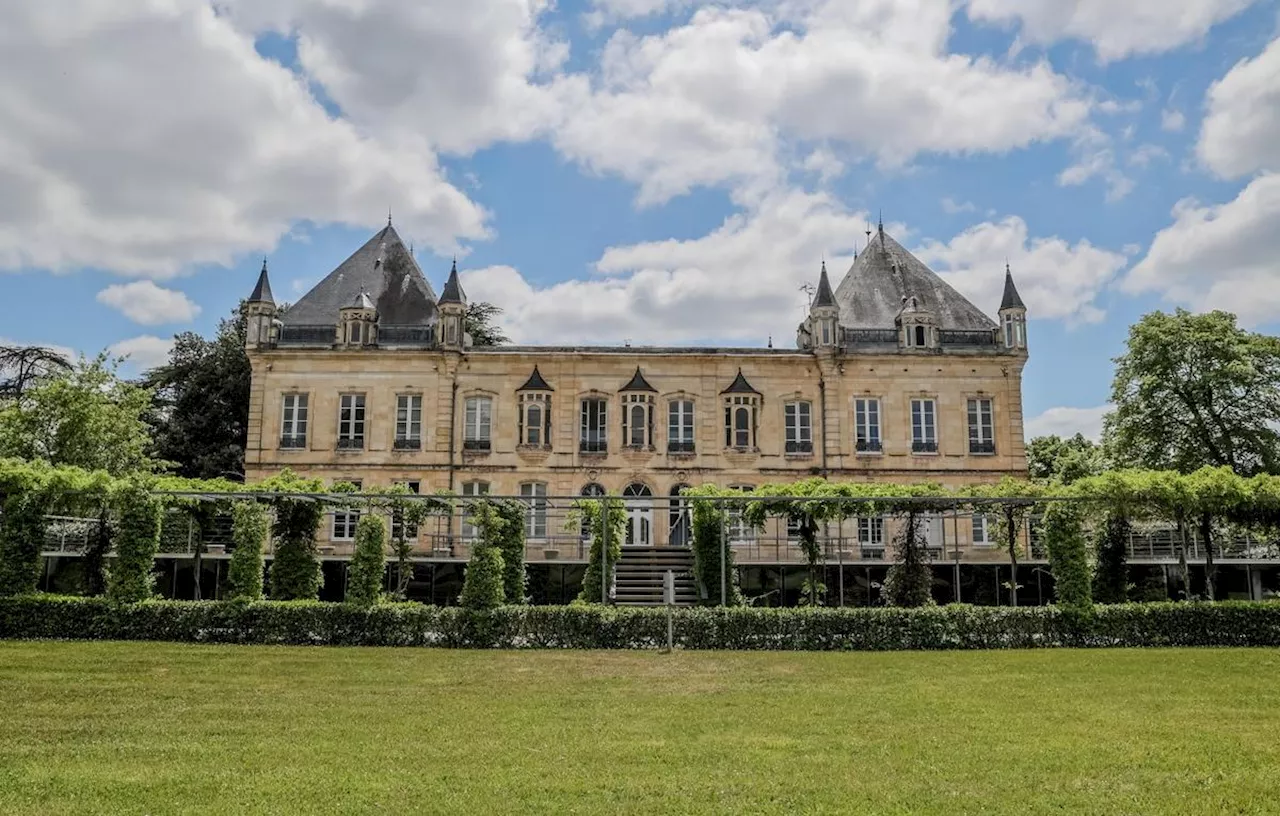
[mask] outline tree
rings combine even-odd
[[[1203,466],[1228,466],[1238,474],[1280,473],[1280,339],[1239,329],[1234,314],[1218,311],[1196,315],[1180,309],[1171,315],[1156,310],[1131,327],[1125,353],[1117,358],[1111,399],[1116,408],[1104,421],[1104,443],[1111,457],[1121,466],[1191,472]]]
[[[1095,537],[1096,567],[1093,582],[1093,595],[1096,601],[1109,604],[1122,603],[1127,600],[1129,590],[1127,552],[1131,531],[1130,518],[1122,512],[1110,511],[1094,531]]]
[[[915,510],[909,510],[905,516],[904,523],[895,538],[895,564],[889,568],[883,587],[883,594],[890,605],[902,607],[919,607],[933,605],[932,590],[933,576],[926,548],[927,544],[920,520]]]
[[[1081,478],[1099,474],[1104,468],[1102,447],[1078,433],[1074,436],[1064,439],[1056,435],[1043,436],[1032,439],[1027,446],[1027,455],[1029,474],[1032,479],[1047,481],[1057,481],[1063,484],[1069,484]]]
[[[1055,594],[1059,606],[1079,611],[1085,611],[1091,608],[1093,602],[1082,517],[1079,505],[1068,502],[1050,502],[1043,515],[1042,528],[1048,552],[1050,569],[1055,581]]]
[[[491,502],[482,500],[471,505],[471,522],[480,532],[479,538],[474,544],[464,578],[464,584],[459,600],[460,605],[467,608],[485,610],[501,606],[505,600],[504,579],[505,568],[503,556],[497,542],[505,522]]]
[[[503,311],[502,307],[483,301],[469,303],[464,318],[464,331],[471,335],[473,346],[495,346],[510,343],[509,338],[493,323]]]
[[[215,337],[207,339],[193,332],[177,334],[167,363],[148,372],[143,383],[154,392],[152,409],[148,414],[158,458],[175,464],[178,475],[194,478],[216,478],[243,473],[243,459],[247,435],[251,370],[245,347],[246,321],[243,302],[228,318],[221,320]]]
[[[270,521],[266,508],[252,501],[236,502],[233,508],[233,538],[235,546],[228,567],[228,580],[231,589],[230,598],[252,601],[262,600],[263,594],[263,550],[268,534]]]
[[[77,466],[89,470],[103,470],[117,476],[153,470],[159,465],[151,456],[151,442],[144,416],[151,399],[151,390],[121,380],[117,375],[118,362],[103,354],[91,360],[82,360],[71,368],[25,390],[21,398],[10,401],[0,409],[0,455],[53,464]]]
[[[0,346],[0,400],[13,399],[21,399],[29,388],[44,382],[69,370],[72,364],[62,354],[49,348],[40,346]]]
[[[386,530],[381,518],[371,512],[361,516],[356,527],[355,551],[349,566],[346,602],[365,607],[374,605],[381,595],[384,584],[386,568],[385,549]]]

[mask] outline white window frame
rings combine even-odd
[[[971,520],[971,540],[973,545],[978,546],[992,546],[994,542],[991,537],[991,519],[984,514],[978,513],[974,513]]]
[[[361,514],[358,509],[346,509],[340,510],[335,508],[332,514],[331,527],[331,541],[354,541],[357,525]],[[362,487],[361,480],[344,480],[354,485],[358,492]]]
[[[532,447],[550,448],[551,416],[551,394],[536,392],[520,393],[519,400],[520,406],[518,436],[520,444]],[[530,416],[536,412],[540,415],[535,423]]]
[[[785,430],[784,452],[794,455],[813,454],[813,403],[808,400],[793,400],[782,404],[782,423]]]
[[[397,517],[397,511],[392,511],[390,525],[390,540],[393,542],[399,538],[400,527],[403,523],[402,519]],[[405,485],[413,495],[420,495],[422,483],[418,480],[407,480],[395,483]],[[419,536],[419,530],[417,524],[411,524],[405,531],[405,541],[416,541]]]
[[[590,396],[580,399],[579,450],[584,453],[606,453],[608,449],[608,399],[602,396]]]
[[[530,482],[520,483],[520,496],[527,502],[528,508],[526,515],[526,539],[543,539],[547,537],[548,528],[547,523],[547,482]]]
[[[460,495],[466,498],[476,498],[489,495],[490,491],[490,483],[482,480],[472,480],[461,483]],[[463,540],[468,542],[473,541],[479,537],[479,532],[477,527],[468,521],[469,515],[464,512],[462,521],[461,534]]]
[[[396,423],[394,443],[396,447],[404,447],[419,448],[422,444],[422,414],[423,398],[421,394],[398,394],[396,406]]]
[[[651,395],[642,393],[627,393],[622,396],[622,436],[624,447],[632,449],[644,449],[652,447],[654,400]],[[641,419],[638,436],[635,420],[638,411]]]
[[[934,454],[938,452],[937,413],[937,406],[936,399],[931,397],[917,397],[910,400],[911,423],[912,433],[912,452],[918,454]]]
[[[967,400],[966,407],[968,429],[969,453],[975,455],[993,455],[995,451],[994,430],[994,402],[991,398],[983,397],[974,397]]]
[[[364,393],[351,392],[341,394],[339,402],[338,449],[364,449],[367,435],[367,399]]]
[[[861,454],[881,454],[883,449],[881,426],[881,408],[880,399],[875,397],[859,397],[854,399],[855,452]]]
[[[299,443],[287,446],[281,445],[284,450],[306,448],[309,419],[309,394],[302,392],[287,392],[282,395],[281,406],[281,442],[288,438]]]
[[[884,529],[885,525],[883,516],[859,516],[857,520],[857,539],[860,548],[884,550],[885,545]]]
[[[668,451],[679,453],[692,453],[696,450],[695,437],[695,404],[692,399],[673,399],[668,402]]]
[[[748,524],[746,519],[741,510],[728,508],[725,512],[725,527],[729,545],[740,545],[754,543],[758,536],[758,529]],[[754,491],[754,486],[747,484],[730,485],[728,489],[744,492]]]
[[[757,448],[757,441],[759,398],[752,395],[736,394],[725,399],[725,448],[740,450],[751,450]],[[747,428],[739,428],[739,421],[743,415],[744,410],[747,420]]]
[[[464,401],[464,449],[469,448],[483,450],[488,450],[491,444],[493,398],[486,396],[469,396]]]

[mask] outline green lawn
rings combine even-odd
[[[835,654],[742,653],[482,652],[342,648],[216,647],[160,644],[0,642],[0,813],[691,813],[1280,813],[1280,651],[1197,650]]]

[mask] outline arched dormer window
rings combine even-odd
[[[723,392],[725,416],[725,447],[740,450],[751,450],[757,447],[758,414],[762,399],[761,394],[752,387],[739,368],[737,376],[731,385]]]
[[[553,390],[543,377],[535,364],[533,372],[523,385],[517,391],[519,407],[518,418],[518,445],[530,447],[549,448],[551,444],[551,399]]]

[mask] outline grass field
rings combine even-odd
[[[1259,650],[1070,651],[870,654],[511,652],[198,646],[140,643],[0,643],[0,813],[723,813],[1280,813],[1280,652]]]

